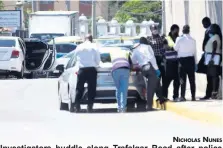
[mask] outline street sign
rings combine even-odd
[[[18,30],[21,26],[21,10],[4,10],[0,11],[0,27],[14,28],[18,28]]]

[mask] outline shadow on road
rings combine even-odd
[[[93,112],[92,110],[91,114],[95,114],[96,112],[96,114],[105,113],[118,113],[117,110],[117,108],[105,108],[107,109],[103,108],[99,108],[101,109],[93,109]],[[145,112],[143,113],[148,112],[161,111],[157,109],[153,109],[152,111],[141,110],[133,109],[134,110],[129,110],[125,113],[140,113]],[[80,113],[87,113],[88,114],[86,110],[84,109],[82,109]]]

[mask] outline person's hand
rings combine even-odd
[[[159,69],[157,70],[156,71],[156,76],[159,77],[161,73]]]

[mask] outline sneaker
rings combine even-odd
[[[122,109],[121,107],[119,110],[118,108],[118,113],[125,113],[126,112],[126,108]]]
[[[209,100],[211,98],[206,96],[202,98],[199,99],[202,100]]]

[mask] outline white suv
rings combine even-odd
[[[48,44],[45,43],[37,39],[24,39],[24,41],[18,37],[0,37],[0,75],[4,75],[6,76],[10,74],[14,75],[18,78],[23,78],[24,75],[24,71],[32,74],[32,72],[52,71],[55,70],[56,66],[56,48],[50,49],[48,45]]]
[[[12,74],[16,76],[18,78],[23,78],[24,72],[24,64],[25,54],[26,50],[25,45],[21,38],[17,37],[0,36],[0,75],[8,76],[6,75],[11,74]]]

